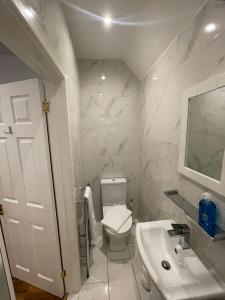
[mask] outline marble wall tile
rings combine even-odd
[[[60,0],[50,0],[46,1],[38,0],[20,0],[23,4],[34,12],[35,22],[39,25],[38,29],[42,42],[48,51],[50,51],[50,55],[65,77],[66,100],[69,132],[71,156],[71,162],[73,166],[73,185],[78,186],[83,185],[83,170],[80,137],[80,118],[79,83],[77,63],[70,35],[64,16]]]
[[[84,174],[86,182],[91,182],[94,194],[94,199],[95,209],[98,220],[100,220],[102,215],[102,207],[100,193],[100,178],[122,177],[126,177],[128,181],[128,201],[131,197],[134,201],[134,205],[136,213],[139,199],[139,174],[140,160],[139,156],[140,140],[140,106],[138,92],[139,94],[139,83],[135,77],[127,67],[121,61],[113,60],[82,60],[78,61],[80,78],[81,110],[81,132],[82,150],[84,158]],[[106,80],[101,80],[102,73],[106,76]]]
[[[163,191],[168,190],[177,189],[183,196],[197,207],[201,193],[207,189],[198,185],[182,176],[178,172],[178,166],[179,144],[181,111],[182,103],[182,94],[184,90],[212,76],[225,72],[225,61],[224,57],[225,49],[225,21],[224,17],[225,11],[225,3],[215,0],[210,0],[207,4],[185,29],[183,30],[157,62],[151,68],[141,84],[141,170],[140,174],[141,178],[140,189],[141,197],[139,213],[143,220],[165,219],[172,218],[181,222],[187,221],[181,211],[176,208],[163,194]],[[225,248],[224,243],[216,243],[212,245],[203,238],[203,242],[199,245],[198,240],[203,235],[201,231],[193,230],[193,234],[194,246],[199,252],[220,275],[225,281],[225,274],[220,263],[225,260]],[[217,195],[213,195],[220,211],[218,219],[221,226],[224,226],[225,204],[225,199]],[[215,22],[218,26],[216,32],[206,34],[203,27],[210,22]],[[218,256],[213,255],[212,252],[217,253]],[[157,81],[154,77],[158,77]]]

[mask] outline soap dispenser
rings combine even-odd
[[[215,203],[210,199],[212,199],[212,195],[209,193],[204,193],[201,195],[201,199],[199,203],[199,223],[202,228],[211,236],[214,237],[214,236],[216,232],[216,207]]]

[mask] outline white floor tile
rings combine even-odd
[[[134,276],[132,265],[131,261],[121,260],[122,261],[109,262],[108,264],[109,280],[109,288],[110,300],[140,300],[135,277]]]
[[[79,293],[79,300],[109,300],[108,287],[108,283],[97,283],[93,284],[84,284]]]
[[[140,258],[138,256],[138,252],[137,245],[135,244],[129,244],[128,247],[131,259],[138,258]]]
[[[136,242],[136,223],[132,225],[131,233],[129,238],[128,239],[128,244],[135,244]]]
[[[107,260],[106,249],[100,249],[96,247],[94,247],[92,251],[92,255],[93,261],[89,271],[89,278],[86,278],[84,283],[87,284],[91,283],[106,282],[108,281],[107,264]]]
[[[132,261],[133,266],[136,279],[141,300],[149,300],[150,298],[150,293],[144,289],[144,288],[142,285],[141,278],[141,274],[142,266],[141,259],[138,252],[137,245],[135,244],[130,244],[129,247],[129,249]]]
[[[68,300],[78,300],[79,298],[78,299],[78,294],[73,294],[68,296]]]

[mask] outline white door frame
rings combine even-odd
[[[3,265],[5,270],[7,280],[9,291],[11,298],[11,300],[16,300],[15,296],[14,287],[13,287],[11,274],[8,261],[6,250],[1,226],[0,227],[0,248],[2,256],[3,261]]]
[[[61,244],[63,267],[67,273],[65,280],[66,292],[70,294],[78,292],[81,286],[79,251],[78,238],[74,200],[73,181],[72,158],[69,135],[69,128],[66,101],[67,94],[66,81],[66,76],[53,59],[54,56],[48,48],[39,37],[37,28],[32,20],[26,19],[19,7],[20,2],[16,0],[0,0],[0,40],[23,61],[33,69],[38,74],[40,79],[45,83],[47,99],[51,104],[51,110],[48,116],[48,123],[51,149],[55,150],[51,152],[57,211],[59,223],[59,231]]]

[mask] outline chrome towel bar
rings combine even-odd
[[[90,183],[86,183],[88,184],[84,187],[75,187],[75,191],[77,191],[84,192],[86,188],[86,186],[90,186]],[[84,203],[85,200],[88,200],[84,198],[84,201],[78,201],[80,200],[75,201],[76,204],[83,203]]]

